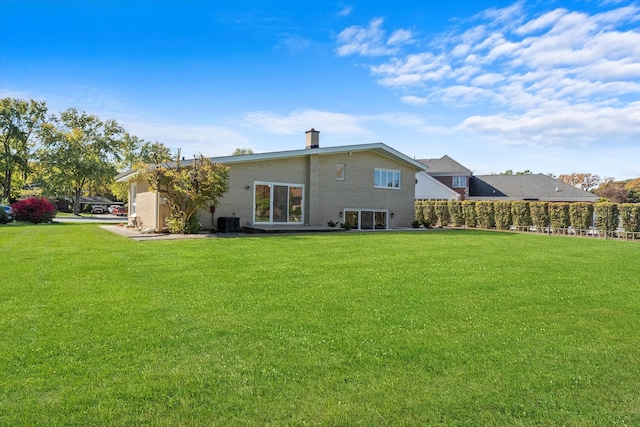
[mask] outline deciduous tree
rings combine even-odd
[[[84,191],[97,183],[111,182],[117,171],[117,165],[131,149],[131,140],[126,138],[124,129],[114,120],[101,121],[98,117],[71,108],[61,113],[54,121],[43,126],[41,134],[42,146],[38,152],[43,176],[43,183],[50,194],[71,194],[74,202],[73,211],[77,216],[80,208],[79,200]]]
[[[139,164],[137,168],[140,176],[148,182],[153,189],[166,199],[171,208],[170,231],[181,233],[188,233],[196,231],[194,222],[198,211],[207,206],[217,206],[220,197],[228,190],[228,167],[218,163],[213,163],[210,159],[200,155],[195,157],[191,160],[182,161],[179,150],[173,162],[164,161],[154,164]]]
[[[7,98],[0,99],[0,184],[2,191],[0,199],[10,200],[18,188],[14,185],[16,175],[22,177],[24,181],[29,171],[29,163],[35,143],[33,137],[46,118],[47,108],[45,102]]]
[[[232,154],[233,156],[237,156],[250,154],[254,154],[253,150],[249,148],[237,148]]]
[[[573,173],[571,174],[563,174],[558,177],[558,180],[567,184],[575,187],[579,187],[586,191],[590,189],[598,186],[602,181],[601,176],[589,173]]]

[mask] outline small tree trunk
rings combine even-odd
[[[74,190],[73,205],[73,214],[75,215],[79,215],[80,211],[80,204],[79,200],[81,192],[81,188],[77,188]]]
[[[5,173],[5,177],[3,184],[3,193],[1,198],[0,199],[4,199],[8,202],[10,201],[11,193],[11,189],[12,173],[11,171],[8,167]]]

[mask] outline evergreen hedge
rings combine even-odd
[[[477,215],[477,220],[480,228],[489,229],[493,227],[495,223],[494,217],[495,217],[494,209],[494,205],[493,201],[478,201],[475,206]]]
[[[511,206],[512,210],[512,215],[513,225],[518,226],[524,227],[532,225],[530,209],[530,206],[529,202],[523,201],[514,201]]]
[[[416,201],[414,204],[414,217],[417,222],[421,225],[424,224],[425,219],[424,217],[424,213],[423,209],[424,201]]]
[[[625,231],[630,232],[640,232],[640,204],[620,204],[619,207],[619,213],[622,220],[622,224]]]
[[[451,221],[451,218],[447,201],[440,200],[435,202],[435,211],[440,227],[444,227],[448,226]]]
[[[497,230],[508,230],[512,223],[511,202],[505,201],[499,201],[494,203],[494,217]]]
[[[547,202],[533,202],[530,204],[531,220],[533,225],[539,228],[543,228],[548,227],[550,222],[549,205]]]
[[[465,227],[470,228],[477,228],[477,216],[475,208],[475,201],[463,201],[462,204],[463,214],[465,222]]]
[[[464,216],[462,208],[462,202],[457,200],[449,200],[448,205],[450,214],[451,222],[454,227],[462,227],[464,224]]]
[[[610,231],[614,231],[618,228],[619,220],[618,206],[616,204],[609,202],[600,202],[595,204],[594,208],[595,210],[596,225],[599,230]]]
[[[640,204],[616,204],[608,202],[600,202],[595,204],[582,202],[578,203],[553,202],[501,201],[439,201],[427,200],[415,202],[415,219],[421,224],[428,228],[432,227],[439,223],[442,226],[452,225],[456,227],[465,226],[469,228],[484,228],[488,229],[494,226],[499,230],[508,230],[511,225],[527,227],[533,225],[539,228],[550,226],[554,229],[565,229],[571,226],[575,229],[587,230],[594,224],[593,218],[595,213],[595,225],[602,230],[616,230],[620,221],[626,232],[640,232]]]
[[[554,203],[549,203],[548,207],[549,211],[551,226],[556,229],[567,228],[571,225],[569,211],[569,204],[562,202],[556,202]]]
[[[569,213],[571,226],[575,229],[582,229],[587,230],[592,226],[593,222],[594,205],[590,203],[579,202],[581,203],[574,203],[570,204],[569,209]]]

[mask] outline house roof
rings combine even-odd
[[[541,174],[526,174],[522,175],[480,175],[471,177],[469,185],[469,200],[527,200],[581,202],[597,202],[598,196],[575,187],[566,184],[547,175]]]
[[[102,196],[80,196],[79,199],[79,203],[84,204],[114,204],[114,202],[107,198]]]
[[[445,155],[441,158],[437,159],[423,159],[418,161],[428,167],[428,174],[435,176],[441,176],[445,175],[447,176],[462,175],[471,176],[473,172],[468,169],[447,155]]]
[[[425,165],[417,161],[382,143],[352,145],[329,147],[306,149],[250,154],[235,156],[211,157],[210,160],[215,163],[227,164],[252,162],[308,156],[309,155],[327,155],[352,152],[371,151],[385,157],[389,158],[417,171],[421,171],[427,169]],[[120,174],[115,177],[116,182],[126,182],[137,173],[135,169],[131,169]],[[183,164],[187,165],[193,160],[185,160]]]

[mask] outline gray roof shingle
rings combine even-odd
[[[428,167],[427,172],[428,174],[433,175],[469,176],[473,175],[471,171],[459,163],[446,155],[438,159],[423,159],[418,161]]]
[[[485,175],[473,176],[470,180],[469,199],[474,200],[488,199],[493,200],[529,200],[552,201],[583,202],[597,202],[598,196],[575,187],[566,184],[547,175],[541,174],[526,174],[524,175]]]

